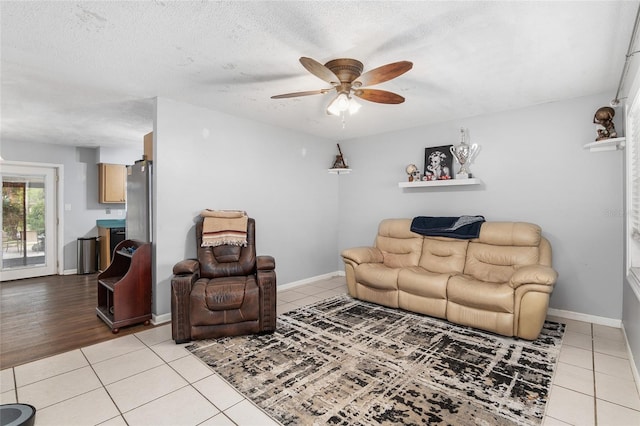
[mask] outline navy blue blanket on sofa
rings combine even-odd
[[[418,216],[413,218],[410,229],[413,232],[427,236],[438,236],[455,238],[460,239],[471,239],[479,236],[481,226],[485,219],[483,216],[478,215],[476,216],[444,217]]]

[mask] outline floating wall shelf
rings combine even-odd
[[[329,171],[328,172],[332,174],[347,174],[351,172],[353,170],[349,168],[331,168],[327,170]]]
[[[452,179],[444,180],[428,181],[406,182],[399,182],[398,185],[401,188],[433,187],[452,186],[479,185],[483,182],[477,178],[470,178],[468,179]]]
[[[626,137],[618,137],[594,142],[584,145],[584,149],[588,149],[592,152],[610,151],[617,150],[624,150]]]

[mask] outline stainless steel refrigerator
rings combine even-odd
[[[152,229],[152,163],[145,160],[141,160],[132,165],[127,167],[127,187],[126,210],[126,238],[137,240],[144,242],[152,242],[153,238]]]

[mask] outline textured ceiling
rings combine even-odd
[[[378,133],[608,91],[614,98],[638,7],[638,1],[458,1],[382,2],[360,1],[177,2],[169,1],[41,1],[0,2],[1,46],[1,131],[3,140],[31,141],[82,146],[121,146],[141,143],[142,135],[152,129],[153,97],[160,96],[336,140]],[[326,88],[328,84],[307,72],[297,60],[304,55],[323,63],[340,56],[360,59],[366,70],[405,59],[415,63],[411,72],[375,87],[405,96],[405,104],[385,105],[363,101],[359,114],[347,117],[346,124],[324,112],[332,94],[273,100],[270,95]]]

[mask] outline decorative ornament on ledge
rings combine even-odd
[[[467,179],[473,177],[468,168],[468,164],[478,151],[478,144],[469,145],[466,143],[465,131],[462,127],[460,130],[461,134],[461,141],[459,145],[450,147],[451,153],[460,165],[460,169],[454,178],[459,179]]]
[[[596,127],[597,135],[596,141],[601,141],[603,140],[617,138],[618,136],[613,122],[613,118],[615,115],[615,110],[611,107],[605,106],[607,107],[602,107],[597,110],[594,116],[593,123],[597,125]]]
[[[340,146],[337,144],[338,151],[339,153],[336,157],[334,162],[332,166],[328,171],[335,174],[348,173],[352,172],[346,163],[346,161],[343,156]]]
[[[408,182],[420,181],[420,172],[415,164],[408,164],[405,170],[408,175]]]

